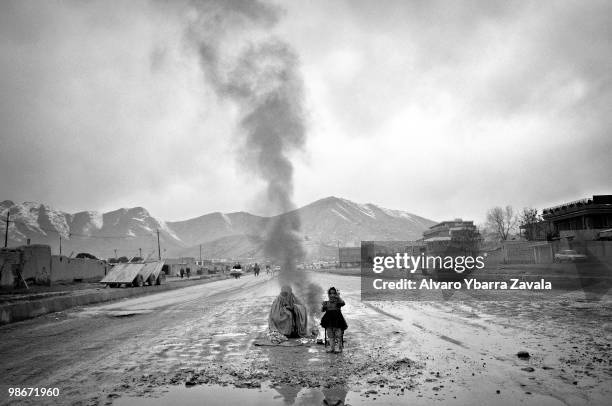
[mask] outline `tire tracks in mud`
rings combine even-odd
[[[461,341],[448,336],[443,334],[438,333],[423,326],[415,322],[411,322],[411,324],[424,332],[437,337],[440,339],[466,349],[470,348]],[[378,313],[391,318],[398,321],[403,321],[404,319],[400,317],[387,312],[383,310],[376,306],[366,302],[362,302],[363,305],[373,310]],[[480,326],[478,327],[485,328]]]
[[[264,380],[273,385],[284,385],[297,388],[306,387],[353,386],[359,390],[366,386],[386,387],[385,391],[411,389],[414,385],[414,377],[419,375],[422,367],[402,353],[398,356],[404,337],[400,334],[382,334],[388,326],[388,322],[377,317],[372,311],[351,319],[344,353],[340,355],[325,353],[324,346],[258,347],[252,344],[267,328],[267,315],[274,296],[266,295],[260,290],[268,280],[262,283],[251,284],[240,292],[225,292],[216,305],[209,302],[204,316],[188,321],[194,325],[185,326],[186,332],[196,341],[209,340],[200,348],[201,352],[179,365],[175,359],[169,360],[173,365],[161,365],[145,356],[145,362],[153,362],[153,368],[168,371],[134,383],[136,394],[145,382],[154,386],[189,382],[194,383],[214,383],[242,387],[246,385],[260,385]],[[359,301],[349,299],[358,312],[361,306]],[[177,331],[163,331],[164,336],[179,335]],[[242,299],[237,303],[232,303],[232,299]],[[245,295],[255,298],[245,300]],[[180,348],[184,343],[176,343]]]
[[[214,307],[226,297],[235,295],[239,292],[251,289],[267,282],[246,280],[241,283],[210,292],[205,291],[193,299],[170,304],[153,309],[131,305],[137,298],[112,304],[113,309],[108,310],[101,306],[90,306],[96,310],[88,313],[89,306],[39,318],[3,327],[5,333],[2,348],[19,348],[19,351],[7,351],[3,357],[2,375],[14,378],[4,381],[8,384],[42,387],[59,387],[62,394],[62,403],[90,398],[92,394],[99,393],[94,403],[103,402],[106,395],[117,390],[115,385],[126,377],[147,370],[148,366],[141,357],[153,349],[161,331],[173,325],[178,326],[193,317],[192,311],[195,303],[204,301]],[[31,398],[11,401],[20,404],[36,403]],[[156,295],[150,295],[145,303],[154,303]],[[173,332],[178,336],[185,330],[179,327]],[[43,338],[51,338],[53,344],[43,342]],[[181,290],[177,288],[172,294],[180,294]],[[3,392],[0,405],[9,399],[3,399]],[[197,287],[209,287],[208,283]],[[159,292],[162,296],[168,292]],[[115,317],[120,313],[124,317]],[[154,355],[151,359],[159,358]],[[185,289],[197,290],[189,287]]]
[[[561,399],[569,389],[577,388],[569,381],[563,385],[567,391],[550,389],[556,383],[538,370],[534,373],[522,372],[515,358],[499,358],[503,353],[494,345],[497,338],[502,340],[530,338],[519,325],[505,330],[498,328],[504,320],[494,313],[486,313],[487,307],[463,309],[459,305],[423,307],[411,304],[400,314],[360,300],[356,281],[347,277],[319,278],[318,282],[338,286],[346,285],[347,323],[345,354],[340,355],[326,354],[320,347],[258,348],[252,343],[266,329],[274,279],[248,277],[243,281],[229,281],[213,290],[191,291],[195,296],[154,308],[148,312],[119,318],[101,313],[78,317],[78,312],[68,313],[68,319],[50,322],[50,317],[13,326],[2,349],[19,348],[26,352],[20,364],[18,355],[8,353],[2,373],[16,372],[15,382],[27,382],[29,386],[39,385],[64,386],[63,403],[90,400],[94,403],[103,404],[122,394],[150,395],[157,393],[159,385],[194,383],[223,383],[231,385],[254,385],[266,381],[296,387],[330,385],[344,385],[356,390],[398,391],[407,388],[412,394],[422,392],[427,400],[449,399],[458,390],[472,390],[472,385],[486,396],[497,387],[513,389],[517,401],[533,399],[523,394],[525,390]],[[451,341],[471,335],[476,336],[467,349]],[[40,337],[46,333],[54,334],[53,354]],[[519,345],[534,346],[548,341],[537,338]],[[567,397],[577,404],[586,404],[590,398]],[[486,329],[472,325],[475,318],[488,325]],[[140,309],[134,302],[125,302],[123,308]],[[419,319],[411,319],[411,311],[419,312]],[[28,372],[25,364],[33,365]]]

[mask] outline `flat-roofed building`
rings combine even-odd
[[[343,268],[360,267],[361,265],[361,247],[339,247],[339,266]]]
[[[477,228],[472,221],[464,221],[460,218],[450,221],[444,221],[432,226],[427,230],[423,232],[423,237],[424,241],[449,240],[453,237],[453,235],[467,231],[476,232]]]
[[[542,218],[551,224],[551,238],[576,238],[588,240],[593,240],[597,239],[601,231],[612,228],[612,195],[594,195],[593,197],[570,202],[549,208],[543,210]]]

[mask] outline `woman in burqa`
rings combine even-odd
[[[291,287],[286,285],[281,288],[281,294],[273,301],[269,316],[269,327],[271,331],[275,330],[290,338],[304,337],[308,335],[307,330],[307,312],[306,308],[296,297],[292,292]]]

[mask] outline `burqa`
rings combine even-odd
[[[280,295],[273,301],[269,316],[269,327],[271,331],[275,330],[288,337],[304,337],[308,335],[307,328],[307,311],[305,306],[294,295],[290,286],[282,286]]]

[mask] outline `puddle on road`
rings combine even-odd
[[[79,317],[94,316],[103,315],[108,317],[119,318],[126,318],[135,316],[140,315],[148,314],[153,311],[145,309],[123,310],[105,310],[94,308],[92,309],[86,309],[78,314]]]
[[[373,399],[361,396],[356,392],[352,392],[342,388],[318,389],[293,387],[289,386],[279,387],[264,386],[260,389],[237,388],[230,386],[208,385],[189,387],[182,386],[172,386],[160,388],[164,391],[159,397],[122,397],[115,400],[113,405],[120,406],[134,406],[178,404],[188,406],[192,405],[223,406],[238,404],[270,406],[277,405],[307,406],[312,405],[364,405],[371,404]],[[381,395],[374,402],[386,405],[406,405],[406,397],[389,396]]]
[[[225,337],[229,338],[242,336],[246,336],[248,334],[244,333],[220,333],[218,334],[213,334],[212,336],[217,338],[220,337]]]
[[[260,389],[238,388],[231,386],[209,385],[199,385],[188,387],[176,385],[172,386],[160,387],[161,393],[157,396],[136,397],[126,396],[115,399],[112,405],[121,406],[163,406],[172,404],[188,406],[192,405],[223,406],[238,404],[269,406],[279,405],[290,406],[330,405],[345,406],[363,406],[373,404],[396,406],[409,404],[414,405],[428,405],[434,402],[441,402],[455,406],[468,404],[477,405],[485,405],[493,404],[509,406],[517,404],[518,393],[507,392],[505,396],[479,393],[474,397],[474,392],[467,390],[458,390],[455,397],[431,395],[425,396],[420,392],[408,392],[399,395],[385,394],[371,394],[367,397],[362,393],[347,390],[343,387],[327,388],[302,388],[289,386],[273,387],[264,384]],[[548,396],[533,394],[520,400],[521,405],[555,406],[565,405],[558,400]]]
[[[119,312],[115,313],[109,313],[110,316],[118,318],[131,317],[136,315],[139,313],[131,312]]]

